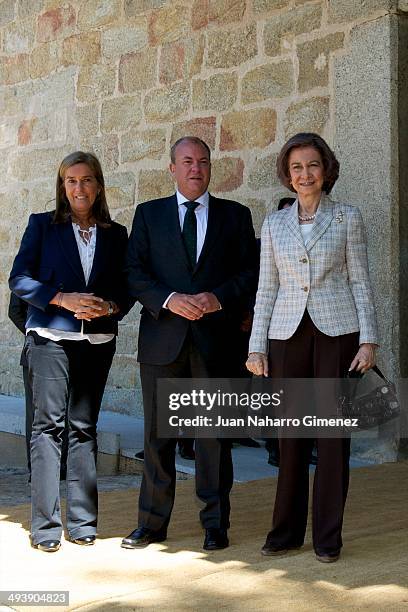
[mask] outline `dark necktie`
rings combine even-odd
[[[195,202],[184,202],[183,204],[187,209],[184,219],[182,234],[184,243],[189,260],[192,267],[195,267],[197,254],[197,223],[195,210],[199,203]]]

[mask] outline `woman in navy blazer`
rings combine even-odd
[[[62,437],[66,416],[69,428],[69,443],[67,473],[67,527],[70,540],[76,544],[89,545],[94,543],[97,523],[96,440],[96,426],[103,393],[115,350],[118,321],[129,309],[123,270],[127,241],[127,229],[111,220],[106,200],[103,174],[98,159],[90,153],[76,152],[67,156],[61,163],[57,178],[55,211],[31,215],[10,275],[9,284],[12,291],[28,303],[26,327],[26,353],[33,392],[34,418],[31,441],[32,493],[31,546],[47,552],[59,550],[62,531],[59,492],[59,477]]]

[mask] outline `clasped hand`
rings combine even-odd
[[[176,293],[172,295],[167,304],[167,308],[172,312],[192,321],[200,319],[206,314],[220,310],[220,304],[215,294],[208,292],[203,292],[195,295]]]
[[[90,293],[71,292],[73,293],[67,293],[57,294],[54,299],[50,302],[75,313],[75,318],[82,320],[91,321],[92,319],[107,315],[109,311],[110,303]]]

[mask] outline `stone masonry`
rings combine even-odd
[[[121,0],[0,0],[0,303],[0,392],[21,395],[23,387],[19,361],[22,339],[7,318],[9,271],[30,213],[51,210],[57,166],[65,155],[77,149],[93,151],[101,160],[107,184],[107,198],[114,219],[130,228],[135,204],[170,193],[174,186],[167,170],[169,147],[180,135],[191,134],[204,138],[213,151],[213,177],[210,189],[214,193],[250,205],[258,236],[265,213],[274,209],[280,196],[287,195],[276,179],[276,155],[285,140],[298,131],[311,130],[323,135],[338,154],[343,171],[333,196],[360,205],[367,224],[370,260],[382,335],[381,362],[391,377],[400,375],[400,364],[407,363],[407,348],[400,336],[400,322],[407,306],[401,302],[401,256],[406,241],[399,241],[407,215],[399,215],[406,192],[399,187],[398,119],[405,110],[397,80],[407,56],[407,0]],[[137,305],[121,324],[117,351],[104,402],[107,408],[133,414],[141,412],[138,366],[135,353],[139,310]],[[395,456],[397,434],[388,431],[380,459]]]

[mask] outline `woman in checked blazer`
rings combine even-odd
[[[262,229],[260,275],[247,366],[252,373],[277,378],[342,378],[348,370],[366,371],[375,365],[375,349],[378,343],[375,309],[369,277],[364,226],[359,208],[334,201],[328,196],[338,177],[339,164],[333,152],[321,137],[312,133],[300,133],[291,138],[282,148],[277,161],[278,176],[283,184],[298,195],[291,208],[275,212],[266,218]],[[350,439],[321,439],[317,440],[318,458],[313,491],[313,544],[317,559],[322,562],[338,561],[342,545],[341,532],[349,479]],[[313,440],[281,438],[280,443],[280,467],[272,529],[261,552],[266,555],[282,554],[303,545],[307,520],[309,477],[308,464]]]

